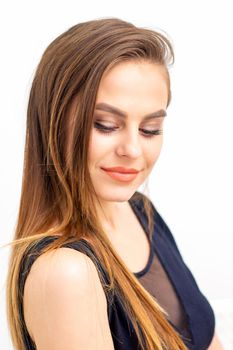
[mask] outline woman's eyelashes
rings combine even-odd
[[[115,131],[119,128],[117,127],[108,127],[98,122],[94,122],[94,127],[100,132],[106,134],[110,134],[110,133]],[[143,133],[145,136],[145,137],[149,138],[157,135],[161,135],[162,133],[162,129],[152,130],[140,129]]]

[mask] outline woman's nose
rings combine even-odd
[[[127,156],[131,158],[137,158],[141,156],[142,152],[142,146],[140,140],[140,136],[138,132],[138,128],[137,130],[131,130],[127,132],[125,132],[123,136],[122,134],[119,140],[118,139],[117,148],[117,154],[120,156]]]

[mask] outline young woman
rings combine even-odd
[[[163,138],[163,126],[171,96],[168,66],[175,61],[172,46],[165,34],[136,26],[116,18],[105,18],[86,22],[75,25],[55,39],[45,51],[37,68],[32,85],[28,104],[24,172],[18,220],[9,264],[7,296],[8,317],[13,344],[17,350],[72,350],[83,349],[87,350],[184,349],[202,350],[207,349],[221,349],[214,337],[215,322],[213,310],[197,285],[194,278],[182,258],[171,232],[162,217],[147,196],[136,190],[148,177],[160,154]]]

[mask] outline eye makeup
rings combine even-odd
[[[118,127],[108,127],[104,125],[99,122],[95,121],[97,122],[94,122],[94,126],[96,130],[97,130],[101,133],[108,135],[112,133],[118,129]],[[143,132],[143,133],[146,138],[150,138],[155,136],[157,135],[161,135],[162,133],[162,129],[151,130],[143,129],[138,129]]]

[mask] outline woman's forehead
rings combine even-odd
[[[97,94],[96,105],[100,103],[107,103],[125,111],[136,109],[142,109],[142,114],[148,114],[162,108],[166,108],[168,96],[168,84],[163,67],[153,64],[145,63],[141,64],[129,63],[122,63],[112,68],[104,77],[101,81]],[[148,108],[144,109],[146,105]]]

